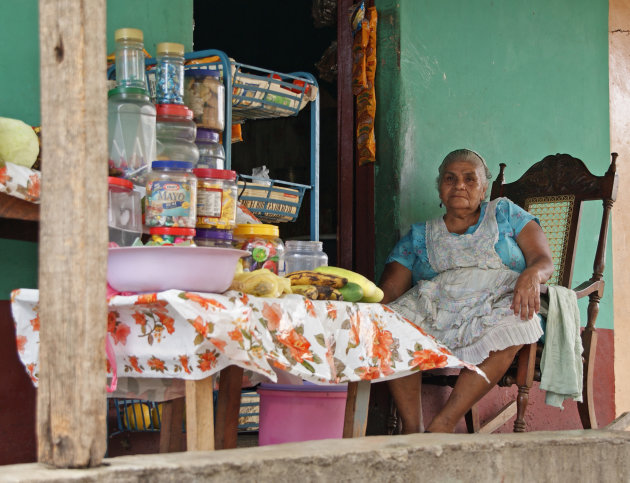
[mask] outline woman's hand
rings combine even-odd
[[[384,304],[391,302],[399,297],[411,287],[412,279],[412,272],[408,268],[397,262],[391,262],[386,265],[379,284],[384,293],[384,297],[381,302]]]
[[[553,261],[547,240],[540,226],[533,220],[525,225],[517,237],[516,240],[524,256],[527,267],[521,274],[515,283],[513,301],[511,307],[515,315],[520,315],[522,320],[531,319],[540,309],[540,284],[546,282],[553,273]]]
[[[538,271],[534,268],[526,268],[521,274],[517,280],[514,289],[513,301],[511,307],[515,315],[519,315],[522,320],[532,319],[536,313],[540,312],[540,287],[541,279]]]

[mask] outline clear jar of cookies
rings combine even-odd
[[[200,68],[192,68],[185,70],[184,102],[193,112],[193,118],[198,127],[210,129],[217,131],[223,131],[225,127],[225,93],[224,86],[220,79],[219,72],[215,70]]]

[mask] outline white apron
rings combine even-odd
[[[394,310],[404,316],[443,343],[458,357],[473,364],[478,364],[487,358],[490,352],[504,349],[511,346],[532,343],[538,340],[542,334],[539,315],[525,322],[516,316],[510,308],[515,283],[520,274],[505,266],[494,247],[498,239],[498,227],[496,219],[496,205],[499,199],[488,202],[483,219],[473,234],[450,234],[442,217],[426,222],[426,241],[429,264],[438,275],[431,280],[422,280],[400,297],[388,305]]]

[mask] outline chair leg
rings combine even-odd
[[[597,342],[597,332],[593,329],[587,327],[582,334],[583,354],[584,363],[583,370],[583,388],[582,397],[583,401],[578,403],[578,411],[584,429],[598,429],[595,411],[593,387],[593,379],[594,365]]]
[[[465,420],[468,433],[478,433],[480,429],[478,406],[476,403],[471,408],[465,415]]]
[[[525,414],[529,398],[529,391],[532,386],[535,366],[536,352],[536,342],[525,346],[519,351],[518,358],[518,363],[516,381],[518,386],[517,405],[517,416],[514,425],[514,432],[526,432]]]

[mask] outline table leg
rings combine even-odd
[[[243,369],[237,366],[231,365],[221,371],[219,382],[219,389],[216,413],[216,423],[214,444],[216,449],[221,449],[236,448],[237,442],[237,437],[238,419],[240,407],[242,378],[243,374]]]
[[[181,397],[173,400],[163,402],[162,407],[160,439],[159,453],[177,452],[182,451],[183,445],[183,417],[185,409],[185,398]]]
[[[187,451],[195,451],[214,450],[214,433],[213,410],[213,378],[209,377],[201,380],[186,380],[186,415]]]
[[[366,430],[371,381],[360,381],[358,382],[352,382],[348,383],[348,388],[346,405],[344,422],[343,437],[346,438],[361,437],[365,436]]]

